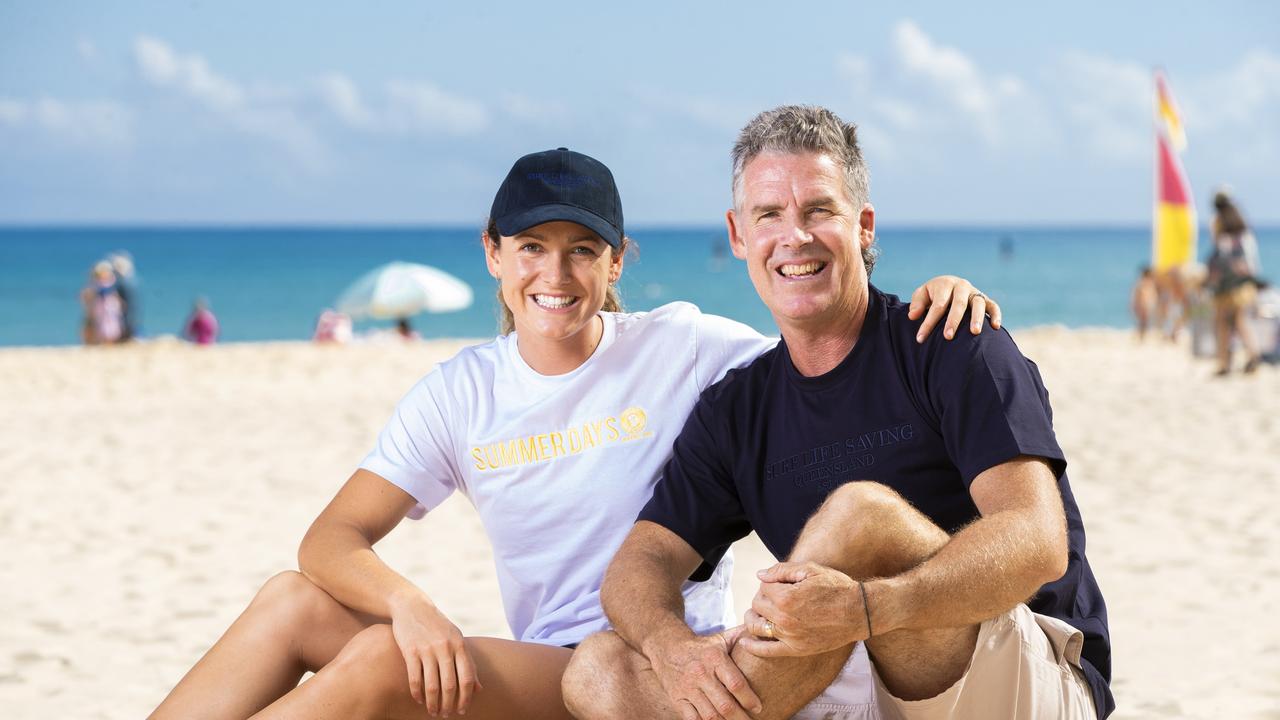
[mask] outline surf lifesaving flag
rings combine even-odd
[[[1186,142],[1180,115],[1163,74],[1157,71],[1155,78],[1156,91],[1155,104],[1155,200],[1153,226],[1152,266],[1158,272],[1188,263],[1195,258],[1198,226],[1190,185],[1178,155]]]

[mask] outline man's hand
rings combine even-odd
[[[956,276],[944,275],[933,278],[919,287],[912,293],[908,316],[913,321],[924,315],[924,319],[917,334],[917,342],[923,343],[945,313],[947,318],[944,328],[944,338],[953,338],[966,310],[971,309],[970,333],[976,335],[982,332],[984,314],[989,313],[992,329],[1001,328],[1001,309],[997,302],[987,297],[965,279]]]
[[[654,643],[655,650],[648,654],[650,662],[673,707],[684,720],[750,720],[743,708],[759,713],[762,709],[762,703],[729,655],[742,632],[740,626],[714,635],[679,637]]]
[[[738,641],[747,652],[760,657],[807,656],[831,651],[868,638],[866,617],[857,581],[834,569],[813,563],[797,563],[783,562],[757,573],[762,584],[746,616],[746,633]]]
[[[424,705],[430,715],[448,717],[455,712],[465,714],[474,693],[482,688],[477,676],[475,664],[470,655],[461,632],[449,619],[423,596],[419,594],[395,598],[390,602],[393,634],[405,660],[411,694],[416,701]]]

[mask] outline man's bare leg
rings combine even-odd
[[[351,638],[378,619],[346,608],[297,571],[282,572],[268,580],[246,609],[217,642],[182,679],[150,717],[156,720],[167,718],[197,719],[234,718],[238,720],[248,717],[294,688],[305,672],[317,670],[331,661]]]
[[[360,632],[345,646],[335,659],[307,681],[252,718],[258,720],[305,719],[309,720],[420,719],[428,717],[425,706],[416,702],[410,694],[405,661],[388,625],[374,625]],[[569,720],[560,692],[561,676],[572,652],[565,648],[490,638],[466,638],[466,643],[482,687],[473,695],[465,716],[472,720],[527,718],[531,720]]]
[[[612,631],[589,636],[578,648],[564,682],[565,702],[573,716],[582,720],[620,718],[664,720],[681,720],[681,715],[673,708],[647,658],[630,647],[623,639]],[[752,657],[752,670],[746,672],[750,685],[762,701],[763,710],[760,714],[747,713],[750,717],[762,719],[789,718],[826,688],[838,674],[848,658],[850,648],[807,658],[778,658],[766,660]],[[728,708],[716,708],[724,716],[728,716]]]
[[[836,569],[857,580],[898,575],[927,560],[949,542],[950,536],[890,488],[873,482],[853,482],[836,489],[807,523],[793,549],[790,561],[812,562]],[[881,679],[894,696],[911,701],[935,696],[954,684],[966,671],[977,643],[978,625],[913,631],[901,630],[874,636],[866,644]],[[767,669],[770,664],[739,649],[733,657],[751,679]],[[874,619],[874,600],[870,611]]]
[[[949,536],[888,487],[871,482],[854,482],[837,489],[807,523],[789,559],[826,565],[860,580],[901,574],[929,558],[949,541]],[[612,632],[589,637],[575,654],[565,681],[565,700],[571,712],[578,718],[636,717],[679,718],[644,656],[632,649]],[[965,672],[976,645],[978,626],[918,631],[897,631],[874,637],[867,644],[879,675],[890,691],[902,699],[920,699],[935,696],[953,684]],[[801,658],[761,658],[736,647],[732,656],[765,706],[759,718],[788,718],[817,696],[837,677],[852,650],[852,645],[829,653]]]

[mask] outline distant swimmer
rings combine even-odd
[[[720,272],[723,270],[728,257],[728,249],[726,241],[721,237],[717,236],[712,239],[710,249],[709,271],[714,272]]]
[[[1013,259],[1014,253],[1014,241],[1012,235],[1003,235],[999,242],[999,254],[1002,260],[1009,260]]]

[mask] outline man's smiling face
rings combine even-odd
[[[785,336],[789,328],[820,330],[832,323],[848,323],[865,298],[867,278],[861,252],[874,241],[874,212],[869,204],[856,208],[847,190],[841,163],[822,153],[764,153],[752,159],[743,169],[734,209],[727,216],[734,255],[745,260],[754,286]]]

